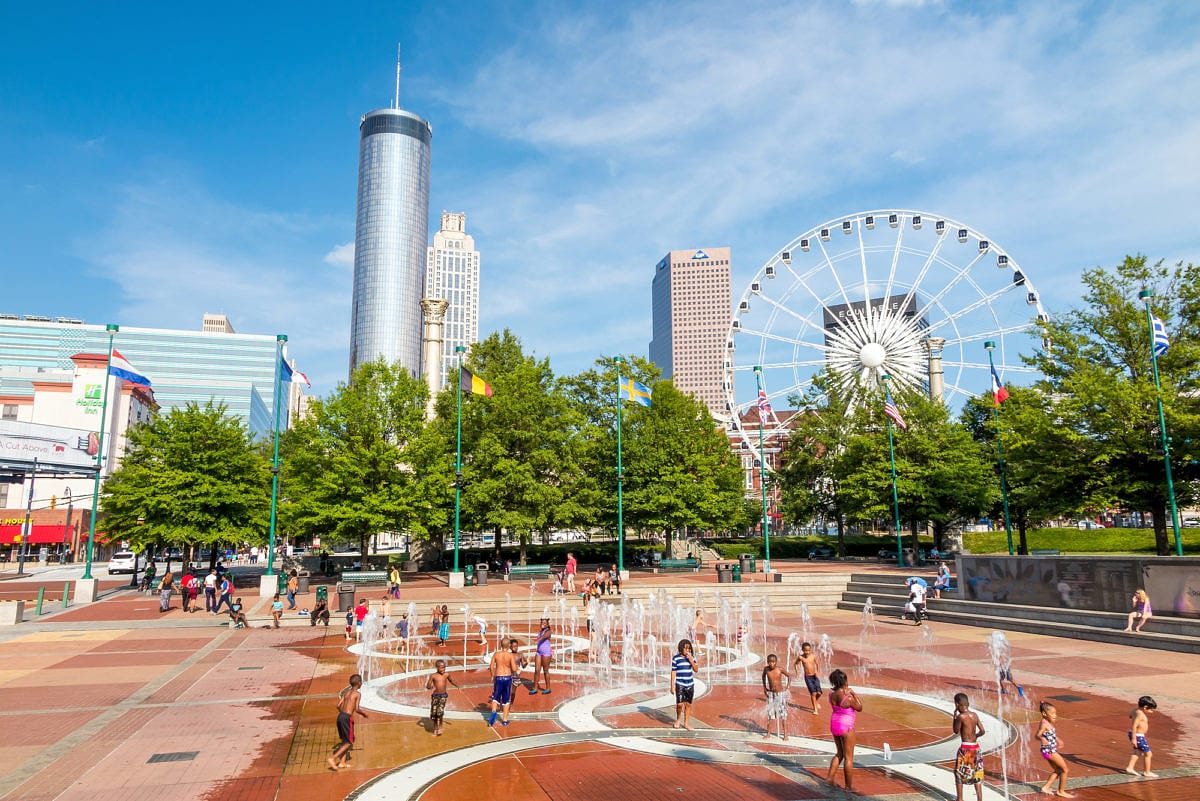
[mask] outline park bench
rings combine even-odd
[[[342,571],[340,581],[355,584],[367,584],[386,583],[387,579],[387,571]]]
[[[701,559],[694,557],[688,557],[683,559],[662,559],[657,564],[657,570],[661,571],[678,570],[690,570],[697,573],[702,563]]]
[[[523,565],[512,565],[509,569],[508,576],[512,578],[527,576],[548,576],[551,572],[551,565],[547,564],[527,564]]]
[[[1056,556],[1060,555],[1060,549],[1031,549],[1030,554],[1036,556]]]

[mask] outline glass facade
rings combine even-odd
[[[350,373],[360,364],[382,356],[390,362],[399,362],[415,376],[421,374],[422,318],[420,303],[424,291],[430,182],[431,128],[426,120],[401,109],[385,109],[367,113],[360,124],[359,174],[351,319]]]
[[[229,414],[241,420],[255,436],[267,436],[273,429],[273,394],[276,363],[276,339],[274,335],[227,334],[192,331],[120,327],[113,346],[152,381],[155,399],[163,411],[192,402],[202,405],[210,400],[225,405]],[[106,354],[109,339],[103,325],[47,323],[23,320],[0,320],[0,367],[73,369],[72,356],[81,353]],[[0,394],[33,394],[30,382],[4,379]],[[279,427],[287,428],[285,394]]]

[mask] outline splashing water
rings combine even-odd
[[[867,648],[870,637],[875,634],[877,630],[872,597],[867,597],[862,609],[862,623],[859,638],[859,650],[861,679],[865,684],[870,674],[870,661],[867,656]]]
[[[1005,717],[1004,696],[1000,679],[1006,674],[1010,674],[1012,661],[1011,648],[1004,633],[999,631],[993,631],[988,638],[987,647],[993,670],[993,675],[997,676],[997,716],[1007,727],[1007,721]],[[1004,797],[1009,799],[1007,748],[1000,749]]]
[[[822,634],[816,646],[816,651],[819,658],[819,663],[827,668],[831,667],[833,663],[834,651],[830,636],[827,634]]]
[[[803,641],[811,642],[814,635],[814,628],[813,621],[807,603],[801,603],[801,629],[800,634]]]

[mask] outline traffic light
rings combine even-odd
[[[49,510],[55,510],[57,505],[57,500],[58,500],[56,495],[52,495],[49,502]]]
[[[25,474],[21,473],[16,474],[0,474],[0,483],[13,484],[23,484],[25,479]]]

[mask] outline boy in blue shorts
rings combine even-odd
[[[1135,768],[1139,759],[1144,759],[1144,769],[1140,775],[1149,778],[1155,778],[1159,776],[1151,771],[1152,751],[1147,738],[1148,730],[1148,715],[1157,709],[1156,701],[1150,696],[1143,696],[1139,698],[1137,707],[1130,713],[1131,725],[1128,736],[1133,751],[1124,772],[1133,775],[1139,775]]]

